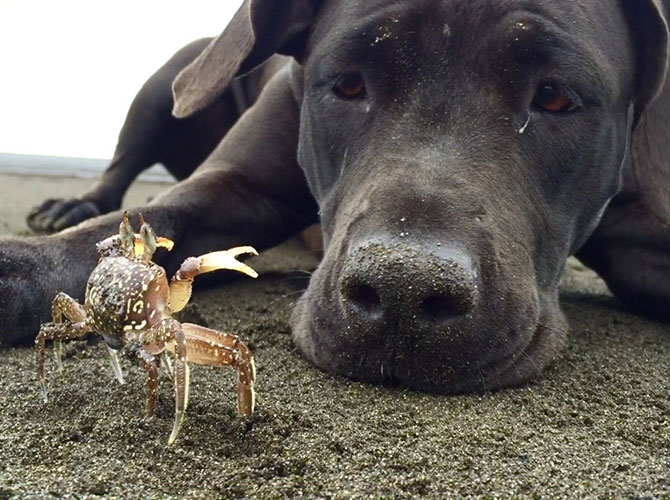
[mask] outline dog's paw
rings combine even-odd
[[[27,218],[27,224],[34,231],[40,233],[51,233],[59,231],[75,225],[83,221],[101,214],[101,210],[94,202],[81,199],[74,198],[70,199],[48,199],[39,206],[33,208]]]
[[[64,259],[54,237],[46,238],[0,238],[0,345],[9,345],[32,342],[37,334],[41,323],[50,320],[51,303],[58,291],[77,292],[77,277],[80,281],[85,269],[73,259]]]

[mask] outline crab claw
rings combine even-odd
[[[254,278],[258,278],[258,273],[250,267],[236,259],[238,256],[247,254],[258,255],[258,253],[252,246],[245,246],[241,247],[236,247],[228,250],[209,253],[198,257],[200,264],[200,268],[198,274],[202,274],[223,269],[234,270],[242,273]]]
[[[228,269],[240,272],[254,278],[258,278],[258,273],[245,264],[237,260],[238,256],[246,254],[258,255],[257,251],[251,246],[242,246],[223,251],[218,251],[195,257],[189,257],[182,264],[170,283],[170,308],[172,312],[179,312],[184,308],[190,299],[193,281],[196,276],[218,270]]]
[[[171,252],[174,246],[174,242],[168,238],[162,237],[156,237],[156,246],[158,247],[166,249]],[[144,245],[141,239],[140,234],[135,234],[134,246],[135,256],[141,256],[144,252]]]
[[[172,250],[174,246],[174,242],[168,238],[162,237],[157,237],[157,246],[160,247],[165,248],[169,251],[171,251]]]

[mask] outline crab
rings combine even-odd
[[[53,340],[58,369],[62,372],[62,341],[82,339],[95,332],[102,334],[116,378],[123,384],[124,380],[118,361],[117,351],[125,347],[136,354],[147,373],[146,414],[151,417],[155,412],[158,396],[159,363],[163,365],[173,377],[175,389],[175,418],[168,444],[174,444],[184,419],[189,389],[189,362],[213,366],[230,365],[238,369],[237,407],[239,416],[246,417],[253,413],[255,402],[255,368],[251,351],[237,336],[188,323],[181,323],[172,316],[187,305],[191,295],[193,280],[198,275],[221,269],[235,270],[254,278],[258,275],[252,268],[237,260],[238,255],[258,255],[254,247],[244,246],[187,258],[169,283],[164,269],[151,260],[158,247],[172,250],[173,242],[167,238],[157,237],[150,225],[140,216],[141,227],[139,235],[135,233],[125,212],[118,234],[101,241],[96,246],[101,259],[89,277],[83,305],[61,291],[52,301],[52,322],[43,324],[36,339],[37,376],[45,402],[48,398],[44,366],[46,340]],[[173,368],[166,352],[174,356]]]

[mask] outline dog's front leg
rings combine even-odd
[[[596,231],[578,253],[577,257],[600,274],[617,298],[637,312],[670,322],[670,226],[664,224],[651,212],[645,206],[639,197],[623,201],[616,198],[606,212],[600,225]]]
[[[159,235],[175,240],[175,249],[163,263],[171,271],[188,256],[245,244],[261,249],[274,245],[292,236],[317,219],[317,209],[296,160],[299,108],[292,91],[288,71],[282,71],[270,82],[255,105],[236,125],[207,161],[188,179],[175,186],[146,206],[130,211],[133,218],[141,211]],[[123,214],[116,212],[86,222],[54,236],[31,238],[8,238],[0,240],[0,343],[10,343],[29,340],[35,336],[41,323],[49,318],[49,305],[57,292],[62,291],[73,297],[82,298],[88,276],[97,261],[95,243],[117,232]]]
[[[174,104],[170,86],[176,75],[206,47],[211,39],[202,39],[191,43],[179,51],[153,75],[146,82],[133,100],[120,133],[114,155],[107,169],[97,184],[90,190],[76,197],[65,199],[48,199],[31,211],[27,218],[28,227],[39,233],[53,233],[75,225],[87,219],[119,209],[124,195],[131,184],[140,173],[159,161],[179,180],[188,177],[205,158],[211,153],[237,117],[230,98],[223,98],[193,118],[186,120],[178,120],[170,114]]]

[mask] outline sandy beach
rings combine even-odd
[[[121,387],[113,377],[102,343],[74,342],[66,345],[65,375],[60,378],[50,355],[48,359],[50,402],[43,404],[36,381],[34,357],[31,348],[0,349],[0,500],[11,498],[344,498],[585,498],[670,499],[670,325],[649,321],[629,313],[611,296],[599,278],[575,261],[570,261],[562,290],[562,304],[572,327],[564,356],[536,384],[492,393],[447,397],[357,383],[324,373],[305,362],[293,346],[287,318],[318,261],[295,240],[265,253],[251,263],[262,276],[199,289],[181,319],[240,335],[253,349],[258,370],[258,410],[248,422],[238,420],[235,410],[235,374],[233,370],[193,366],[188,413],[178,441],[173,447],[166,446],[173,420],[173,390],[170,380],[162,377],[158,416],[144,419],[144,373],[131,360],[121,359],[127,382]],[[92,180],[0,175],[0,234],[27,234],[24,218],[30,207],[48,197],[77,194]],[[136,183],[125,202],[135,206],[165,187],[158,184]]]

